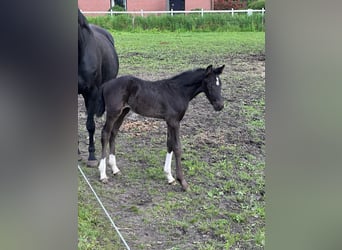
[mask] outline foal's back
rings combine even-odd
[[[179,94],[176,89],[171,86],[169,82],[165,80],[155,81],[146,81],[133,76],[123,76],[107,82],[104,87],[103,94],[107,108],[107,112],[116,112],[128,106],[134,112],[143,116],[164,119],[166,119],[171,116],[177,116],[179,112],[184,112],[188,104],[184,104],[180,98]]]

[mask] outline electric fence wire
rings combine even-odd
[[[110,216],[108,212],[99,198],[97,194],[88,180],[86,176],[79,165],[78,164],[78,168],[86,182],[95,196],[98,202],[113,226],[127,250],[130,250],[130,248],[120,232],[118,228],[115,224],[111,217]]]

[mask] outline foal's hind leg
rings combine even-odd
[[[125,117],[128,113],[130,110],[130,108],[125,108],[122,112],[118,119],[116,120],[112,129],[111,134],[109,141],[109,145],[110,149],[109,156],[108,164],[112,167],[113,174],[115,175],[119,173],[120,171],[118,168],[116,164],[115,149],[115,139],[118,133],[119,129],[123,122]]]
[[[115,121],[117,117],[113,116],[107,114],[106,121],[101,133],[101,140],[102,150],[101,159],[98,169],[99,167],[100,175],[100,180],[104,183],[108,182],[108,178],[106,174],[106,148],[109,141],[109,137]]]

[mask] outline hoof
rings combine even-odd
[[[182,189],[184,191],[188,191],[189,189],[189,187],[186,181],[184,179],[181,183]]]
[[[90,167],[96,167],[98,165],[98,161],[96,160],[88,160],[87,162],[87,166]]]
[[[113,172],[113,175],[116,175],[121,176],[122,175],[121,171],[116,171],[118,172]]]
[[[177,184],[176,180],[174,180],[170,182],[167,183],[170,185],[176,185]]]
[[[100,180],[103,184],[107,184],[108,182],[108,178],[105,178]]]

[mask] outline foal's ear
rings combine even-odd
[[[212,65],[209,65],[206,69],[205,74],[208,75],[211,73],[212,73],[213,69],[212,70]]]
[[[225,66],[226,65],[222,65],[222,66],[215,69],[214,68],[214,72],[216,75],[220,75],[222,73]]]

